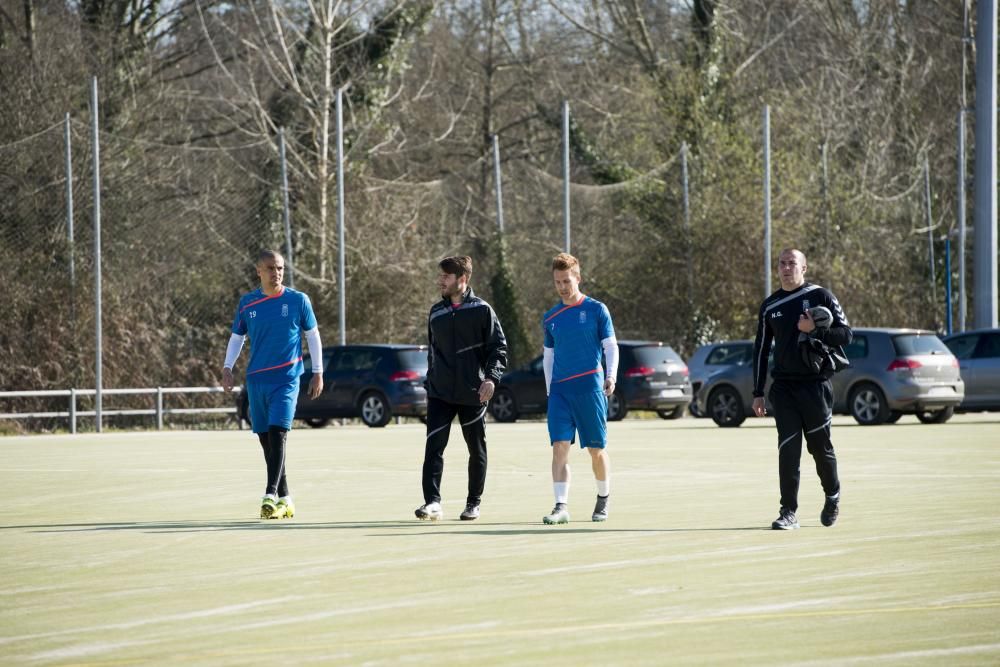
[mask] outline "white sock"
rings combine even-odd
[[[555,499],[556,503],[568,504],[569,482],[554,482],[553,484]]]
[[[277,500],[277,496],[272,494],[266,494],[264,497],[271,500],[276,502]]]
[[[279,498],[279,501],[287,504],[292,502],[292,498],[290,495],[286,495]]]
[[[609,496],[610,490],[610,479],[605,480],[596,480],[597,487],[597,491],[599,496],[605,497]]]

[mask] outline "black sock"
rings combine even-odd
[[[267,434],[269,443],[270,455],[267,461],[267,494],[278,495],[278,487],[284,473],[285,447],[287,430],[281,427],[271,425]],[[287,483],[284,491],[287,496]]]

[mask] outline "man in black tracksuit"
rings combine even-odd
[[[830,347],[841,347],[850,344],[853,335],[844,312],[835,296],[825,288],[805,282],[806,258],[800,250],[786,249],[779,255],[779,272],[782,287],[764,300],[760,308],[754,350],[754,392],[753,411],[758,417],[765,414],[764,389],[767,371],[767,361],[773,338],[774,348],[773,382],[769,394],[778,432],[779,472],[781,499],[780,515],[772,524],[772,528],[786,530],[800,527],[796,518],[802,438],[804,431],[808,450],[814,460],[827,499],[820,516],[823,526],[833,526],[839,514],[840,486],[831,434],[833,400],[831,383],[828,376],[816,372],[804,362],[799,345],[799,333],[807,333]],[[829,329],[817,329],[809,309],[821,305],[830,310],[833,319]]]
[[[472,273],[471,257],[447,257],[440,262],[439,287],[443,299],[432,306],[428,317],[427,432],[422,477],[424,504],[414,512],[419,519],[438,520],[442,515],[440,488],[445,450],[449,437],[451,422],[458,415],[470,456],[468,467],[468,495],[465,509],[459,517],[463,520],[474,520],[479,517],[479,507],[485,484],[487,461],[485,422],[487,405],[506,366],[507,348],[505,337],[495,312],[487,302],[475,296],[468,283]]]

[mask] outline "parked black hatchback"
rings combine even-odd
[[[608,400],[608,420],[615,421],[623,419],[630,410],[652,410],[665,419],[675,419],[681,417],[692,396],[687,366],[672,348],[657,341],[619,341],[619,367],[615,393]],[[527,364],[503,375],[490,404],[490,411],[495,421],[512,422],[523,416],[534,414],[544,414],[548,409],[541,355]]]
[[[359,418],[370,427],[384,427],[393,416],[425,417],[427,403],[426,390],[423,384],[427,370],[427,346],[380,344],[359,345],[332,346],[323,348],[324,376],[324,390],[316,400],[310,399],[306,390],[310,371],[309,360],[305,359],[306,369],[296,408],[295,417],[316,428],[324,426],[333,418]],[[238,408],[240,417],[249,423],[248,403],[244,388],[239,397]]]

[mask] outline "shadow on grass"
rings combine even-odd
[[[550,534],[654,533],[716,532],[770,530],[769,527],[753,526],[733,527],[667,528],[611,528],[604,524],[597,525],[579,522],[589,527],[548,526],[534,522],[485,524],[479,523],[473,528],[463,528],[469,524],[459,521],[442,521],[431,524],[412,521],[324,522],[266,521],[261,520],[205,521],[104,522],[100,523],[44,524],[0,526],[0,531],[20,530],[42,533],[102,532],[135,531],[153,533],[191,533],[248,530],[256,531],[279,530],[384,530],[403,531],[373,533],[373,537],[390,537],[443,535],[460,536],[466,535],[499,536]]]

